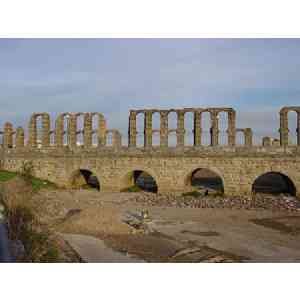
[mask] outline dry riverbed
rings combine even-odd
[[[52,230],[65,234],[76,234],[92,236],[101,239],[108,247],[126,255],[132,256],[148,262],[296,262],[300,260],[300,212],[295,209],[277,209],[275,205],[267,209],[263,207],[258,208],[252,207],[246,209],[242,207],[204,208],[179,207],[170,205],[152,205],[156,196],[142,193],[106,193],[90,190],[43,190],[32,197],[32,204],[41,221],[49,226]],[[147,211],[149,217],[144,219],[140,213]],[[208,198],[204,201],[214,201],[214,198]],[[149,204],[145,199],[152,200]]]

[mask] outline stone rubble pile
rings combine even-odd
[[[257,194],[253,197],[247,196],[232,197],[216,196],[199,196],[199,197],[165,194],[142,193],[129,200],[132,203],[149,206],[188,208],[218,208],[241,209],[260,209],[277,210],[300,211],[300,200],[295,197],[281,194],[277,195]]]

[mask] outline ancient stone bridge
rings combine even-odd
[[[101,113],[65,113],[58,116],[52,125],[49,114],[45,113],[36,113],[31,116],[28,128],[28,135],[22,127],[14,128],[11,123],[5,123],[3,130],[0,132],[1,142],[0,156],[2,169],[19,171],[25,161],[32,161],[34,175],[53,182],[60,186],[71,186],[75,175],[80,170],[89,170],[98,177],[102,191],[119,191],[134,184],[134,171],[145,171],[155,179],[159,192],[185,191],[190,189],[192,176],[196,170],[205,168],[213,171],[222,178],[225,194],[252,194],[253,184],[257,178],[266,173],[277,173],[286,178],[293,187],[295,193],[300,191],[300,129],[297,130],[297,145],[289,144],[288,112],[293,111],[297,112],[298,128],[300,128],[300,107],[285,107],[280,110],[279,139],[268,137],[263,138],[261,145],[253,145],[252,138],[252,130],[248,128],[237,128],[236,123],[236,111],[231,108],[193,108],[162,110],[149,109],[143,110],[131,110],[129,116],[128,145],[122,144],[122,136],[118,130],[106,128],[106,119]],[[227,136],[227,145],[219,145],[219,113],[226,113],[228,117]],[[210,145],[206,146],[202,145],[202,116],[205,112],[210,115]],[[193,130],[193,145],[186,146],[185,113],[192,113],[194,121]],[[137,132],[136,119],[141,114],[144,118],[144,127],[142,131],[144,138],[144,144],[141,148],[137,146],[137,137],[141,132]],[[168,116],[174,112],[177,116],[177,128],[169,128]],[[160,128],[154,130],[152,122],[152,115],[157,112],[160,116]],[[169,137],[170,133],[175,133],[177,138],[176,146],[169,146]],[[236,136],[240,131],[244,136],[244,145],[236,145]],[[161,143],[157,146],[153,146],[152,139],[153,135],[159,133]]]

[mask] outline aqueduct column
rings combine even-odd
[[[195,111],[194,114],[194,146],[201,146],[202,142],[202,138],[201,140],[202,134],[201,122],[202,112],[200,111]]]
[[[236,113],[233,109],[228,112],[228,131],[227,129],[228,137],[228,142],[229,146],[234,147],[236,143]]]
[[[168,147],[168,111],[160,111],[160,146],[163,147]]]
[[[128,139],[128,143],[129,147],[136,147],[136,139],[137,135],[136,122],[136,112],[132,111],[130,111],[129,122]]]
[[[297,111],[297,145],[300,146],[300,111]]]
[[[76,114],[72,113],[70,114],[68,114],[68,126],[67,130],[68,138],[68,146],[72,148],[76,147],[77,143],[77,118]]]
[[[177,111],[177,132],[176,130],[177,136],[177,147],[183,147],[185,143],[185,136],[184,138],[185,133],[185,129],[184,120],[185,112],[181,110],[179,111]]]
[[[49,147],[50,145],[50,116],[48,114],[44,113],[43,115],[42,113],[42,147]]]
[[[64,115],[61,115],[57,117],[55,124],[55,146],[59,148],[63,147],[64,143]]]
[[[252,143],[253,137],[252,129],[250,128],[245,128],[244,132],[245,140],[245,146],[248,147],[252,147]]]
[[[218,111],[214,110],[213,109],[210,113],[211,119],[211,146],[216,146],[218,145],[219,137],[219,132],[218,115]]]
[[[96,132],[97,132],[98,143],[98,147],[102,147],[106,145],[106,122],[104,116],[100,113],[93,113],[92,116],[98,116],[98,127]]]
[[[144,147],[151,147],[152,145],[152,111],[145,111],[144,126]]]
[[[16,148],[23,148],[25,141],[24,143],[25,138],[24,133],[24,129],[22,127],[18,127],[16,130]]]
[[[37,129],[36,118],[36,114],[33,114],[31,117],[29,125],[29,136],[28,145],[33,148],[37,147]]]
[[[89,113],[85,113],[84,116],[84,127],[83,131],[84,139],[84,147],[86,148],[90,148],[92,145],[92,115]]]
[[[282,108],[280,112],[280,130],[279,128],[280,134],[280,142],[281,146],[288,146],[288,137],[289,133],[288,124],[288,109],[286,108]]]
[[[13,146],[13,125],[10,123],[8,122],[4,124],[4,128],[3,143],[4,148],[12,148]]]

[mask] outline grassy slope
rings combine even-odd
[[[55,184],[48,181],[39,179],[39,178],[32,177],[31,176],[30,181],[32,185],[33,191],[35,191],[35,192],[41,189],[42,188],[54,188],[55,186]],[[0,171],[0,182],[5,182],[12,179],[18,175],[18,173],[9,171],[1,170]]]

